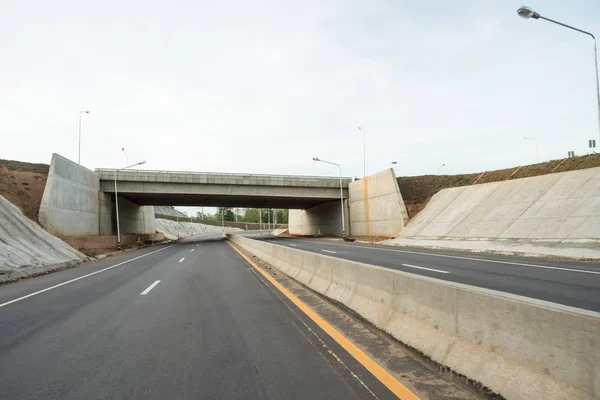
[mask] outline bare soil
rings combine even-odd
[[[0,160],[0,194],[21,209],[24,215],[37,222],[39,209],[47,178],[49,169],[49,165],[45,164],[33,164],[10,160]]]
[[[577,157],[550,161],[542,163],[522,166],[505,169],[470,174],[448,175],[429,175],[398,178],[399,187],[410,218],[412,218],[425,207],[433,195],[442,189],[515,179],[576,170],[596,167],[600,167],[600,153]]]

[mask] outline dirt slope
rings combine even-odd
[[[24,215],[33,220],[37,221],[39,209],[45,186],[49,169],[49,165],[45,164],[35,164],[9,160],[0,160],[0,194],[21,209]]]
[[[401,194],[408,210],[409,218],[413,217],[426,206],[430,198],[439,191],[446,188],[455,187],[529,177],[558,172],[562,172],[596,167],[600,167],[600,153],[590,155],[551,161],[542,163],[511,168],[470,174],[450,175],[430,175],[406,177],[399,177],[398,181]]]

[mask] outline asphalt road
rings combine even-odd
[[[0,286],[0,399],[314,399],[393,398],[391,392],[322,331],[269,283],[264,283],[225,241],[215,240],[151,248],[45,276]],[[319,334],[329,348],[315,338]]]
[[[519,295],[594,311],[600,311],[600,263],[565,261],[564,260],[477,254],[457,251],[440,251],[427,249],[342,242],[338,240],[322,239],[299,239],[279,237],[259,238],[273,241],[278,244],[298,249],[394,269],[402,271]]]

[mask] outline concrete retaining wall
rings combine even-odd
[[[103,236],[116,234],[116,222],[114,214],[115,207],[114,202],[114,196],[111,194],[103,192],[98,192],[98,209],[99,231],[99,235]]]
[[[434,195],[427,207],[414,217],[399,237],[420,238],[482,238],[507,239],[516,238],[560,240],[600,239],[600,168],[587,169],[463,187],[445,189]]]
[[[229,239],[314,290],[350,308],[375,325],[404,343],[421,351],[435,361],[481,383],[509,399],[600,399],[600,314],[523,297],[449,282],[303,251],[229,234]]]
[[[313,235],[319,232],[325,235],[342,236],[342,228],[341,205],[339,200],[321,204],[317,206],[304,210],[289,210],[288,226],[290,234],[301,235]],[[349,211],[346,201],[345,218],[346,233],[349,234],[349,223],[348,219]]]
[[[39,222],[48,232],[61,237],[68,237],[102,235],[110,235],[116,233],[114,210],[114,195],[104,193],[99,191],[100,184],[98,176],[93,172],[57,154],[53,154],[48,177],[39,212]],[[120,227],[123,234],[155,234],[154,223],[154,210],[152,206],[140,206],[126,199],[119,196]]]
[[[62,237],[84,235],[98,235],[99,231],[98,214],[98,199],[99,181],[95,173],[57,154],[53,154],[50,166],[48,177],[39,212],[39,222],[48,232]]]
[[[353,236],[381,236],[394,237],[400,233],[408,222],[408,215],[393,169],[390,168],[360,180],[355,181],[349,184],[350,221],[351,232]]]
[[[155,227],[154,206],[139,206],[139,205],[119,196],[118,202],[119,208],[120,229],[122,234],[150,234],[155,232]]]

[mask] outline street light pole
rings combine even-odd
[[[341,165],[336,163],[323,160],[322,160],[317,157],[313,157],[313,161],[317,162],[321,162],[336,166],[339,168],[339,172],[340,192],[341,207],[342,227],[342,236],[345,240],[346,235],[345,234],[345,229],[344,206],[343,189],[342,176],[342,172]]]
[[[542,19],[550,22],[570,29],[584,34],[589,36],[592,38],[594,50],[595,75],[596,79],[596,85],[598,113],[598,120],[599,138],[600,136],[600,81],[598,69],[598,60],[596,40],[595,36],[591,33],[574,27],[551,19],[542,16],[528,7],[522,6],[517,11],[518,15],[526,19]]]
[[[362,177],[366,178],[366,131],[364,128],[364,127],[359,126],[358,129],[363,131],[363,172],[364,176]]]
[[[396,175],[396,171],[395,167],[397,163],[397,161],[393,161],[390,163],[394,166],[392,167],[394,171],[394,175]]]
[[[90,111],[80,111],[79,114],[79,125],[78,144],[78,164],[81,164],[81,117],[82,113],[90,114]]]
[[[146,161],[144,161],[131,165],[130,165],[120,169],[116,169],[114,175],[115,198],[116,213],[117,231],[117,249],[120,250],[121,248],[121,236],[120,232],[119,209],[118,202],[117,179],[117,174],[119,171],[127,169],[136,166],[141,165],[146,163]]]

